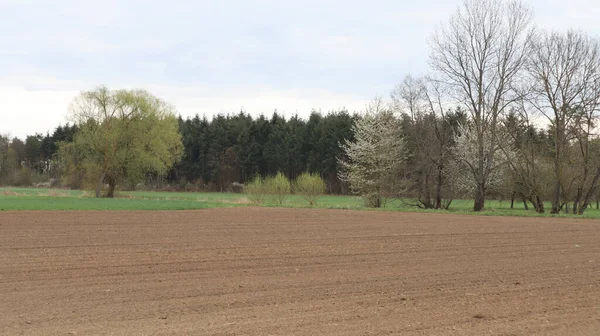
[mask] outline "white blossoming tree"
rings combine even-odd
[[[407,156],[399,120],[394,115],[390,107],[379,97],[369,103],[365,115],[357,120],[353,128],[355,141],[347,141],[342,145],[346,156],[346,160],[340,160],[341,167],[340,178],[349,183],[352,191],[363,196],[367,206],[376,207],[381,207],[387,197],[394,195],[399,196],[400,168]]]
[[[480,158],[478,154],[479,144],[475,129],[472,125],[468,124],[459,126],[459,133],[455,139],[455,151],[457,159],[452,167],[453,183],[458,193],[464,196],[469,196],[477,186],[476,182],[479,173],[478,164]],[[504,158],[498,155],[492,155],[484,158],[483,164],[490,173],[486,176],[485,183],[486,187],[483,191],[484,195],[490,190],[499,190],[503,188],[504,181],[506,180],[505,171],[501,168],[505,165]],[[483,139],[483,144],[489,148],[493,142],[491,134],[486,134]],[[496,137],[497,141],[505,141],[504,136],[501,132],[497,132]],[[498,145],[494,147],[494,154],[499,150]]]

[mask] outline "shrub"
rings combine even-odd
[[[244,189],[245,193],[247,194],[248,198],[252,204],[263,204],[267,191],[266,185],[264,180],[259,176],[257,176],[251,181],[247,183]]]
[[[319,174],[303,173],[296,180],[295,185],[295,189],[296,193],[303,195],[304,199],[307,200],[310,206],[314,205],[319,196],[323,195],[325,193],[326,187],[325,183]]]
[[[366,207],[375,208],[381,208],[382,206],[385,202],[384,198],[380,195],[375,193],[370,193],[372,194],[367,194],[362,196],[362,198]]]
[[[266,188],[268,193],[274,196],[275,200],[278,204],[283,204],[288,195],[291,193],[291,184],[289,180],[283,173],[279,172],[276,176],[267,178],[265,181]]]

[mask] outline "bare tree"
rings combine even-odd
[[[474,211],[481,211],[484,207],[487,184],[492,170],[497,147],[496,135],[499,117],[511,101],[511,90],[525,62],[534,30],[529,28],[532,20],[532,12],[519,1],[483,0],[465,0],[463,4],[452,17],[447,25],[438,30],[431,40],[430,63],[439,76],[439,81],[450,89],[458,103],[463,104],[469,112],[473,123],[477,147],[475,164],[467,164],[475,182],[475,194]]]
[[[409,189],[417,201],[416,206],[427,209],[447,209],[452,202],[453,194],[448,182],[449,173],[448,166],[453,157],[454,136],[464,114],[451,112],[447,113],[450,108],[445,102],[445,98],[438,83],[425,78],[414,78],[408,75],[402,83],[391,93],[394,109],[403,115],[403,132],[406,139],[407,146],[411,153],[407,163],[405,176],[411,181]]]
[[[502,126],[505,137],[505,141],[498,141],[503,160],[508,166],[510,173],[510,180],[512,197],[511,208],[516,193],[522,197],[526,210],[528,209],[527,202],[531,202],[536,212],[545,213],[544,200],[548,197],[551,181],[551,170],[550,147],[544,132],[537,129],[532,119],[530,107],[522,99],[503,120]]]
[[[600,168],[593,168],[596,162],[592,162],[592,151],[590,146],[594,137],[593,132],[600,102],[600,44],[597,38],[592,38],[581,32],[571,31],[565,33],[546,33],[534,42],[534,48],[528,63],[528,72],[532,80],[531,99],[533,106],[550,121],[554,135],[554,187],[551,214],[559,213],[572,195],[574,204],[573,212],[582,213],[588,206],[597,187],[600,176]],[[581,158],[575,162],[583,169],[574,180],[566,177],[566,167],[575,154]],[[573,153],[572,144],[578,147],[578,153]],[[577,189],[570,196],[567,189]]]

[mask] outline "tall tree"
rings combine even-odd
[[[476,147],[475,162],[467,164],[475,181],[474,210],[479,212],[484,208],[487,185],[493,168],[493,163],[497,150],[497,130],[500,116],[511,101],[510,93],[526,60],[533,33],[529,28],[532,18],[532,12],[519,1],[485,0],[465,0],[463,4],[452,17],[448,23],[435,33],[431,41],[430,63],[439,77],[439,81],[449,88],[458,102],[464,105],[471,116]]]
[[[597,38],[592,38],[581,32],[570,31],[566,33],[545,33],[534,42],[533,52],[528,63],[528,69],[532,82],[531,89],[533,106],[550,121],[553,130],[554,150],[554,176],[555,180],[551,213],[556,214],[562,210],[569,197],[566,191],[569,178],[564,172],[569,166],[569,152],[580,157],[578,163],[583,169],[582,176],[576,180],[575,211],[583,213],[588,206],[599,182],[600,170],[594,160],[594,152],[590,146],[593,139],[593,130],[600,105],[600,44]],[[576,141],[579,148],[577,153],[569,150],[571,140]]]
[[[14,151],[15,155],[16,164],[19,169],[26,161],[26,150],[25,143],[17,137],[13,138],[10,144],[10,148]]]
[[[126,178],[132,181],[141,179],[148,172],[166,173],[171,166],[180,158],[182,146],[174,108],[145,91],[110,90],[102,86],[96,90],[81,93],[71,104],[71,113],[79,128],[73,142],[65,146],[72,146],[70,153],[78,153],[79,165],[90,180],[94,181],[96,197],[100,197],[103,184],[108,183],[107,197],[113,197],[116,184]]]
[[[449,173],[450,162],[454,159],[453,147],[455,135],[460,124],[464,123],[465,115],[460,111],[447,113],[444,98],[437,83],[423,78],[414,78],[408,75],[402,83],[392,92],[392,99],[396,110],[403,114],[403,131],[407,147],[411,154],[407,164],[406,176],[409,180],[409,189],[417,201],[415,205],[424,208],[447,209],[452,201],[453,195]]]
[[[36,170],[42,172],[44,167],[43,163],[43,159],[41,149],[43,138],[42,134],[37,134],[33,135],[27,136],[25,143],[25,155],[27,164],[30,169]]]
[[[536,212],[545,213],[544,201],[549,195],[549,186],[551,179],[549,175],[551,175],[550,147],[536,127],[525,104],[520,104],[503,119],[503,134],[506,134],[506,141],[499,142],[503,160],[506,162],[511,173],[508,183],[512,183],[512,203],[516,194],[521,195],[527,210],[527,202],[531,202]]]

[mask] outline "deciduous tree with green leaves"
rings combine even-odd
[[[107,197],[113,197],[116,185],[126,179],[130,182],[143,179],[146,173],[165,174],[180,159],[182,151],[182,143],[174,107],[144,90],[110,90],[104,86],[92,91],[82,92],[72,103],[70,107],[71,116],[79,128],[72,143],[64,145],[74,147],[61,152],[77,156],[77,160],[64,160],[76,165],[78,170],[83,172],[87,181],[95,185],[95,195],[100,198],[104,184],[108,184]]]

